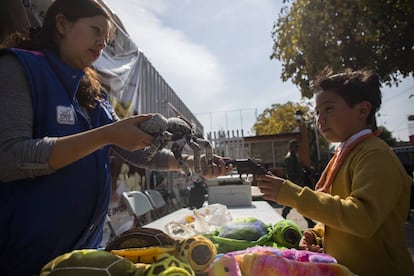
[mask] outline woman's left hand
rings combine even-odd
[[[220,176],[226,175],[232,171],[233,167],[231,164],[227,165],[226,164],[225,160],[230,160],[230,158],[218,156],[219,155],[214,155],[213,158],[213,163],[210,165],[207,164],[207,159],[205,154],[204,153],[201,157],[201,175],[206,178],[214,178]]]

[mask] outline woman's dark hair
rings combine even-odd
[[[321,91],[329,91],[335,93],[344,99],[348,106],[352,107],[356,104],[366,101],[370,102],[372,108],[370,113],[367,118],[367,122],[375,131],[377,127],[376,125],[375,114],[379,109],[381,104],[381,99],[382,97],[380,88],[381,86],[379,76],[374,71],[368,70],[360,70],[354,71],[350,69],[346,69],[343,73],[334,74],[332,69],[326,67],[316,79],[313,84],[314,93]]]
[[[10,35],[4,43],[5,47],[15,47],[30,50],[49,50],[59,55],[58,48],[59,50],[57,31],[55,17],[59,14],[63,14],[67,20],[74,22],[81,18],[99,16],[104,16],[111,21],[111,15],[97,0],[55,0],[48,9],[45,16],[42,27],[37,27],[31,28],[29,34],[14,33]],[[94,108],[96,105],[96,99],[101,99],[103,91],[98,74],[91,68],[85,68],[85,75],[81,81],[77,93],[77,98],[80,105],[86,108]]]

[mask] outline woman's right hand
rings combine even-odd
[[[149,119],[154,115],[151,114],[143,114],[130,117],[117,121],[107,127],[107,134],[111,143],[120,147],[127,150],[132,151],[139,150],[151,145],[154,140],[153,136],[141,130],[139,124]]]

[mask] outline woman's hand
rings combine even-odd
[[[255,181],[260,191],[263,195],[262,197],[267,200],[271,200],[276,202],[277,197],[280,189],[285,179],[278,177],[274,175],[269,171],[264,175],[256,175],[255,177]]]
[[[152,114],[144,114],[140,115],[134,116],[115,122],[109,126],[107,130],[107,134],[111,143],[120,147],[127,150],[132,151],[139,150],[151,145],[154,140],[153,136],[145,132],[140,129],[139,125],[153,116]]]
[[[212,165],[208,165],[207,163],[207,159],[205,155],[201,155],[201,173],[203,177],[208,178],[214,178],[220,176],[226,175],[232,171],[233,167],[231,164],[227,165],[226,165],[225,161],[230,159],[230,158],[218,156],[219,155],[214,155],[213,157],[213,161]]]

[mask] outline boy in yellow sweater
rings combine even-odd
[[[346,266],[354,273],[361,275],[414,275],[414,265],[407,247],[403,225],[408,215],[411,180],[396,156],[383,140],[376,137],[375,113],[379,110],[381,103],[381,95],[379,77],[371,71],[352,71],[348,70],[343,73],[334,75],[331,70],[325,70],[314,82],[317,123],[320,133],[330,142],[339,142],[335,155],[330,161],[317,184],[315,190],[299,186],[292,182],[269,174],[256,177],[257,183],[265,199],[295,208],[303,215],[319,222],[314,228],[305,231],[301,245],[305,250],[322,251],[336,258],[339,263]]]

